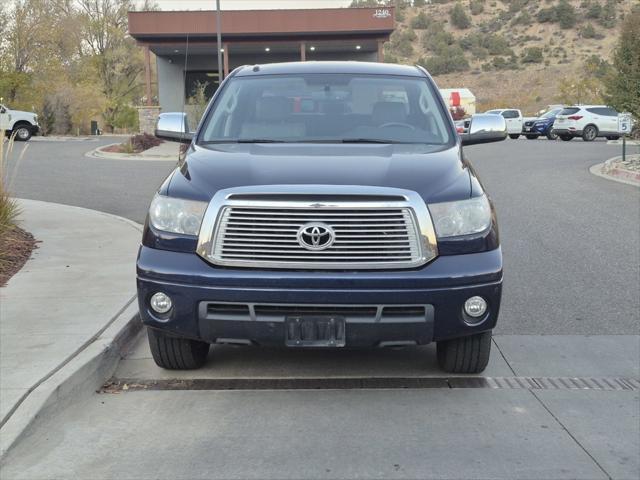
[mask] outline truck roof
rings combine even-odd
[[[385,75],[408,76],[419,77],[424,75],[423,71],[414,66],[369,62],[347,61],[307,61],[303,62],[273,63],[269,64],[247,65],[238,68],[234,73],[235,76],[249,76],[272,75],[295,74],[362,74]]]

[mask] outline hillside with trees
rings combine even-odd
[[[421,65],[428,69],[441,88],[468,87],[476,94],[480,110],[515,105],[530,114],[553,103],[600,103],[607,99],[606,85],[614,73],[614,51],[625,17],[631,14],[638,0],[387,0],[353,0],[352,6],[396,5],[397,30],[385,47],[385,61]],[[640,51],[628,54],[640,58]],[[640,17],[640,9],[634,13]]]

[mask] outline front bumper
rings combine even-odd
[[[524,126],[523,129],[522,133],[525,135],[546,135],[549,129],[551,128],[547,125],[540,125],[538,126],[534,125],[532,126]]]
[[[346,346],[359,347],[418,344],[464,336],[492,329],[498,318],[502,285],[502,255],[500,249],[479,253],[439,257],[421,269],[389,271],[281,271],[254,269],[213,267],[195,254],[167,251],[141,246],[137,266],[138,299],[141,317],[146,325],[176,336],[221,343],[248,343],[281,347],[285,342],[285,320],[291,312],[303,314],[306,307],[312,306],[345,316]],[[392,311],[399,306],[416,306],[425,307],[421,316],[391,315],[350,315],[350,309],[372,306],[383,312],[385,307]],[[471,325],[463,310],[464,301],[474,295],[481,295],[488,302],[488,310],[484,317]],[[173,309],[164,317],[153,313],[149,307],[149,298],[160,290],[173,299]],[[267,311],[271,314],[246,316],[230,314],[216,316],[208,306],[232,304],[234,308],[249,306],[251,312]]]

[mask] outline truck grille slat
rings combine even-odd
[[[371,264],[397,264],[401,266],[420,261],[422,255],[419,232],[413,213],[408,207],[358,208],[327,206],[320,208],[309,207],[285,208],[234,206],[227,205],[222,208],[213,238],[212,258],[225,262],[232,262],[236,265],[258,266],[282,268],[287,266],[315,268],[343,266],[356,268],[360,265]],[[327,226],[333,238],[326,248],[314,249],[304,245],[299,238],[301,230],[312,223]]]

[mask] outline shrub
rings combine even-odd
[[[145,133],[131,137],[130,142],[131,145],[136,152],[140,152],[162,144],[163,142],[162,140],[152,135]]]
[[[483,0],[471,0],[470,3],[470,10],[472,15],[478,15],[484,12],[484,4]]]
[[[604,35],[598,33],[591,23],[589,23],[584,26],[580,31],[580,35],[582,38],[589,39],[600,39],[604,38]]]
[[[509,46],[509,42],[500,34],[482,33],[472,33],[464,37],[459,41],[462,48],[470,50],[475,53],[480,49],[484,49],[489,55],[509,55],[513,53]]]
[[[521,13],[513,19],[511,23],[513,26],[520,25],[527,26],[531,25],[533,21],[531,16],[528,12],[524,11]]]
[[[466,29],[471,26],[471,22],[469,18],[465,12],[462,4],[458,2],[454,6],[450,11],[450,15],[451,23],[456,27],[460,29]]]
[[[504,57],[494,57],[491,61],[487,63],[482,66],[483,70],[513,70],[518,68],[517,58],[513,55],[506,58]]]
[[[524,50],[521,61],[524,63],[542,63],[543,59],[543,52],[542,48],[538,47],[529,47]]]
[[[455,39],[453,35],[445,30],[444,29],[441,24],[433,24],[422,34],[422,44],[424,49],[428,51],[438,53],[446,49],[446,47],[455,43]]]
[[[575,26],[577,19],[575,10],[573,6],[565,0],[560,0],[560,1],[554,10],[561,28],[565,29],[569,29]]]
[[[425,0],[414,0],[413,2],[413,6],[416,7],[422,7],[426,5],[427,1]]]
[[[458,45],[453,45],[447,47],[437,55],[421,59],[418,63],[423,66],[433,75],[438,75],[456,72],[466,71],[470,68],[463,51]]]
[[[548,8],[544,8],[539,10],[536,17],[538,22],[541,23],[554,22],[556,19],[556,15],[555,10],[552,6]]]
[[[412,29],[424,29],[428,28],[430,23],[429,19],[425,13],[425,12],[421,11],[414,17],[412,19],[410,24]]]
[[[589,19],[599,19],[602,13],[602,6],[597,0],[593,2],[589,2],[585,5],[586,9],[585,17]]]
[[[617,8],[615,0],[607,0],[607,1],[598,19],[598,23],[602,26],[606,28],[611,28],[615,26],[617,21]]]
[[[408,30],[402,31],[398,30],[392,34],[389,46],[389,52],[390,54],[402,57],[410,57],[413,53],[413,42],[417,37],[413,30]]]

